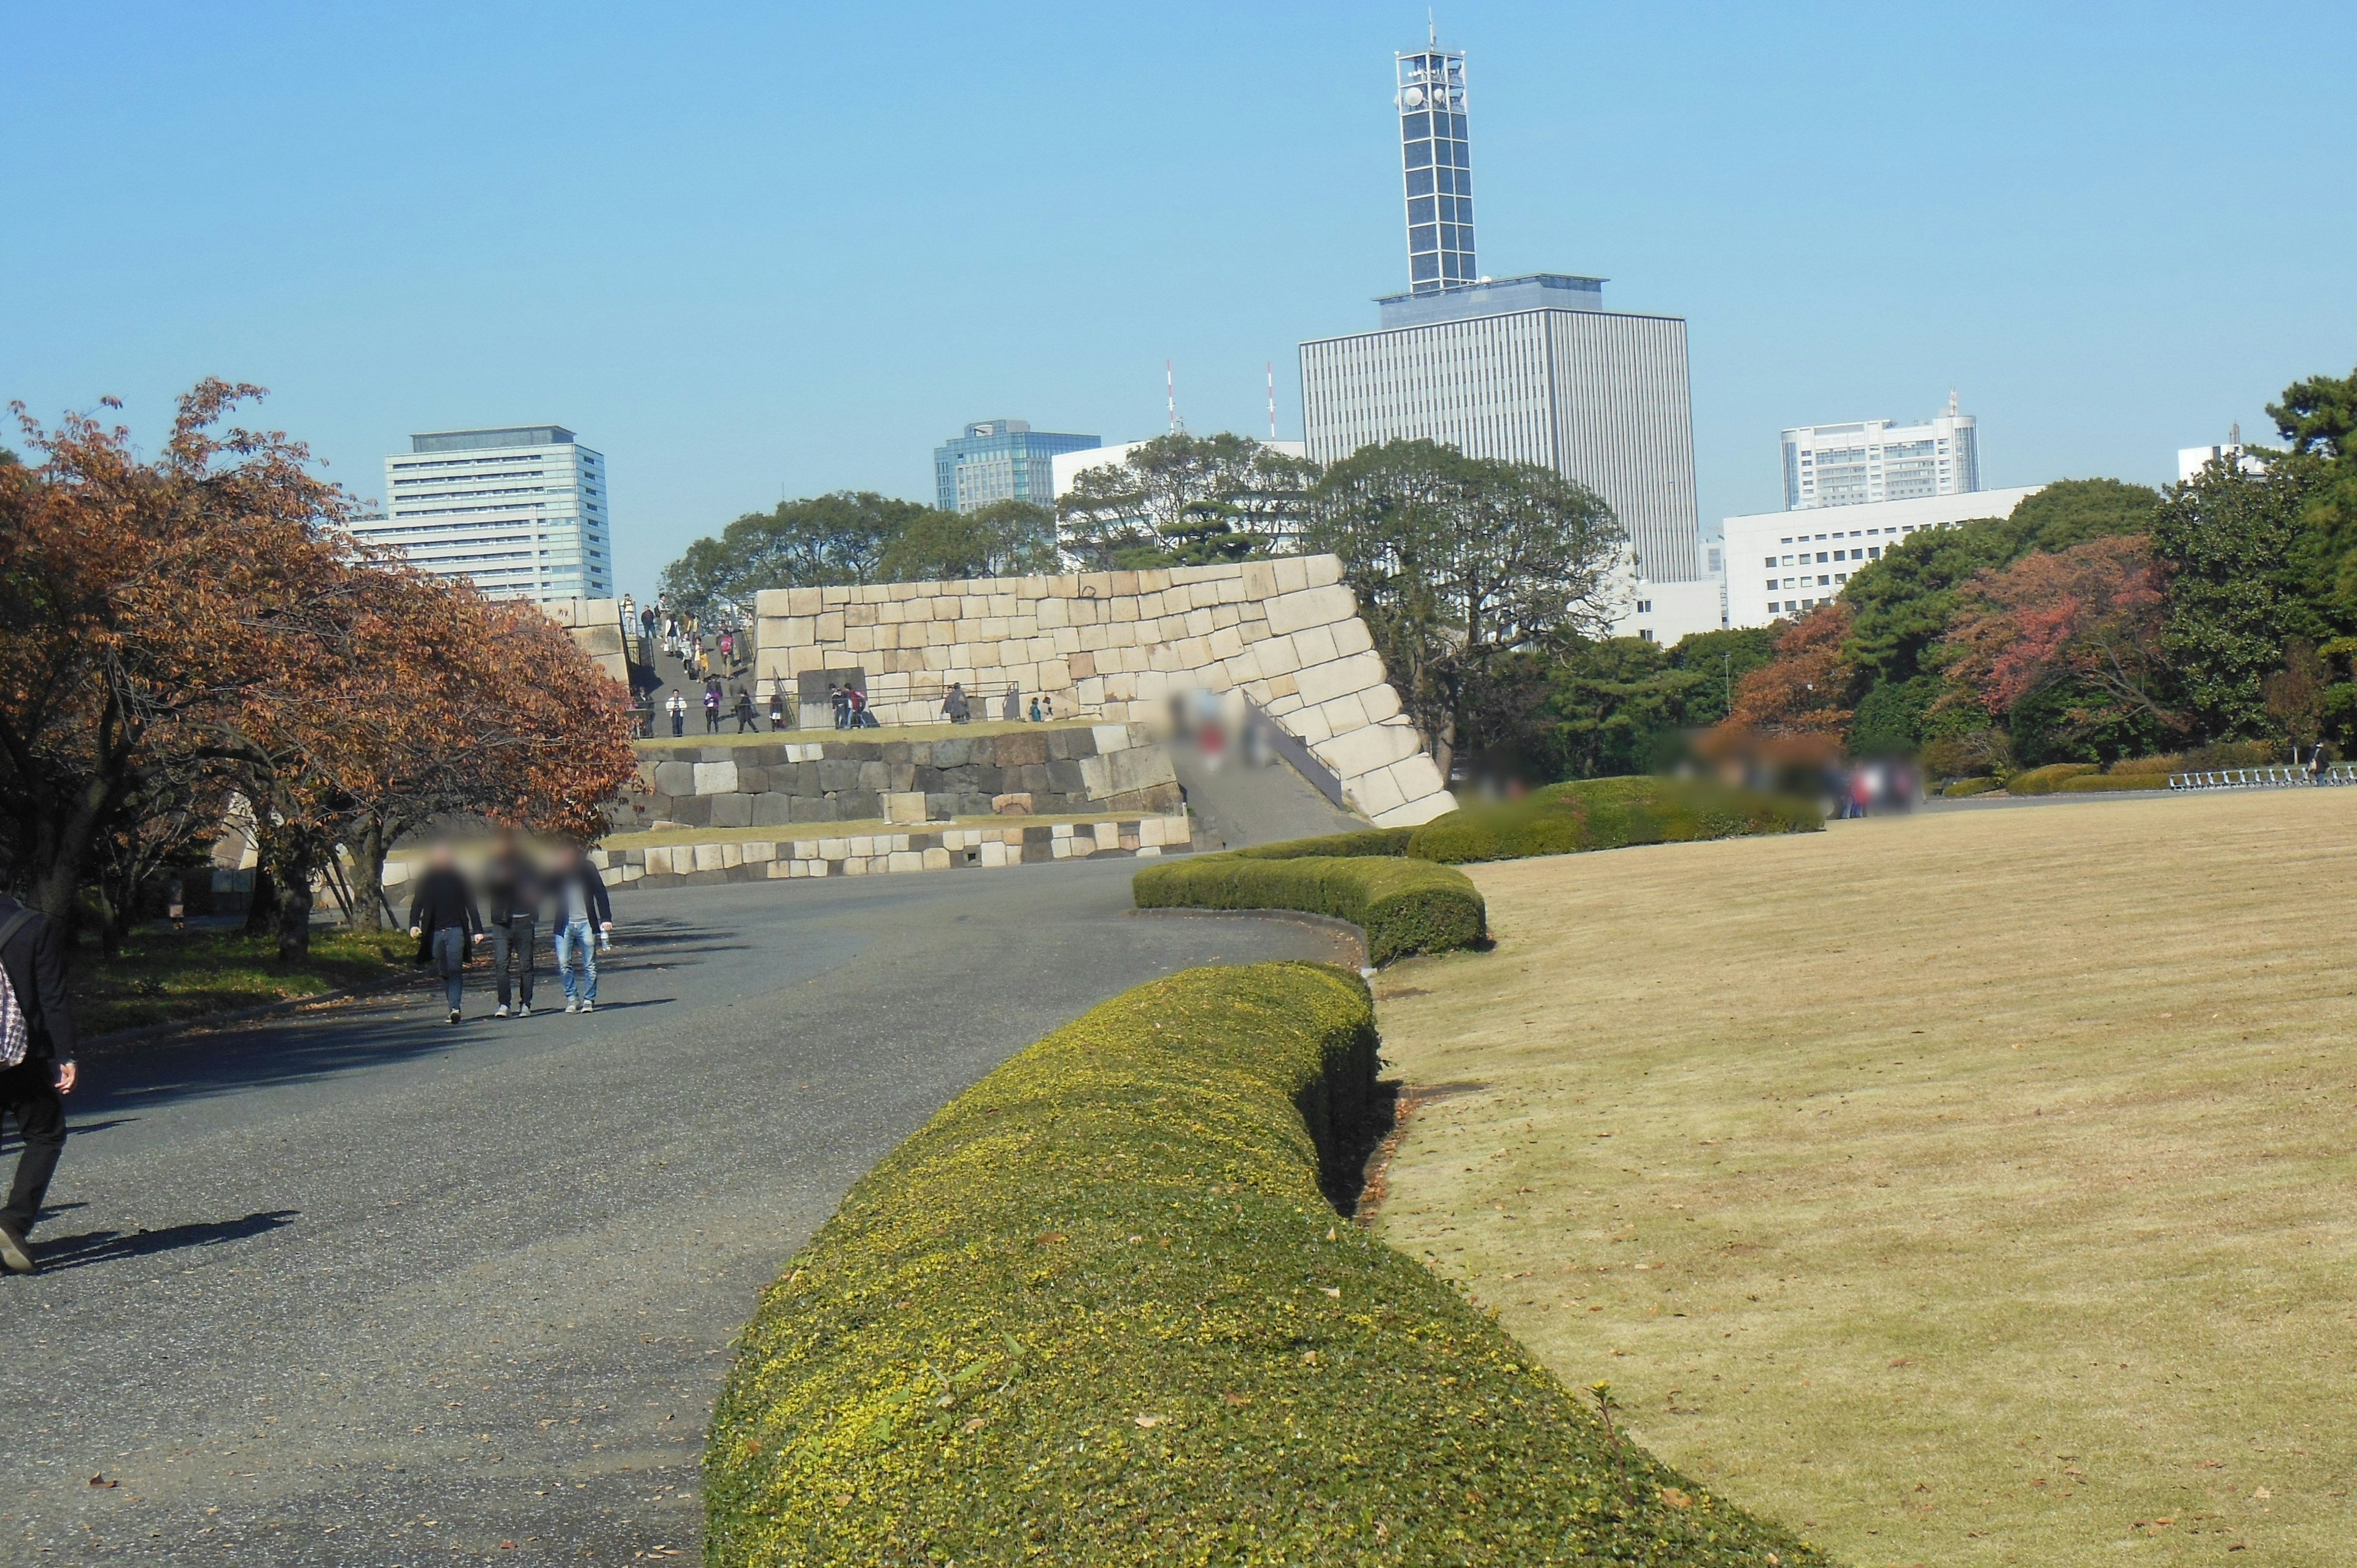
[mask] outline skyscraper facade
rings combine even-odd
[[[414,434],[410,452],[385,457],[384,513],[353,522],[356,537],[399,549],[414,566],[438,576],[470,580],[491,596],[530,598],[539,602],[614,596],[606,480],[601,455],[577,444],[573,431],[552,425]]]
[[[1395,55],[1397,88],[1394,102],[1399,113],[1411,288],[1415,294],[1435,293],[1478,278],[1463,53],[1441,50],[1429,39],[1426,51]]]
[[[1781,434],[1785,507],[1795,510],[1967,494],[1979,490],[1975,420],[1959,412],[1953,393],[1945,414],[1906,426],[1887,419],[1785,429]]]
[[[1052,507],[1055,495],[1053,460],[1056,455],[1098,447],[1103,444],[1097,435],[1033,431],[1026,420],[998,419],[968,423],[961,435],[934,449],[938,509],[966,513],[1001,500],[1017,499]]]

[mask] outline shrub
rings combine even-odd
[[[2117,759],[2104,772],[2115,776],[2167,774],[2184,769],[2184,758],[2177,754]]]
[[[2169,784],[2167,773],[2112,773],[2082,776],[2062,780],[2057,787],[2057,792],[2100,792],[2167,789]]]
[[[1412,828],[1370,829],[1313,838],[1286,841],[1222,853],[1251,859],[1279,859],[1355,856],[1394,857],[1407,855],[1409,843],[1415,830]]]
[[[2212,770],[2284,765],[2290,760],[2287,744],[2265,741],[2229,741],[2196,748],[2185,754],[2180,760],[2185,769]]]
[[[1958,779],[1944,787],[1941,792],[1943,798],[1956,799],[1968,798],[1994,791],[2003,787],[1998,779],[1989,777]]]
[[[1286,859],[1254,858],[1250,852],[1201,855],[1149,865],[1133,879],[1133,898],[1137,907],[1300,910],[1349,920],[1365,930],[1370,963],[1381,964],[1398,957],[1464,947],[1481,941],[1486,930],[1486,903],[1469,879],[1453,869],[1413,860],[1361,855],[1329,857],[1306,851]]]
[[[1509,805],[1459,810],[1415,830],[1406,852],[1416,858],[1458,864],[1653,843],[1822,829],[1822,818],[1813,805],[1703,780],[1631,777],[1569,782],[1548,787]]]
[[[1570,1392],[1456,1290],[1329,1208],[1319,1188],[1375,1076],[1369,996],[1352,977],[1306,964],[1194,970],[1118,996],[1022,1053],[952,1102],[864,1179],[762,1298],[716,1411],[705,1461],[706,1562],[715,1564],[1427,1563],[1824,1563],[1820,1554],[1612,1436]]]
[[[2050,764],[2009,776],[2005,785],[2008,792],[2015,795],[2041,795],[2052,793],[2065,780],[2096,774],[2100,771],[2098,764],[2067,762]]]

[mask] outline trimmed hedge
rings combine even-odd
[[[1822,830],[1824,819],[1813,805],[1708,781],[1638,776],[1568,782],[1547,787],[1509,805],[1460,809],[1414,830],[1406,854],[1450,865],[1654,843]]]
[[[2115,773],[2080,776],[2061,780],[2054,792],[2106,792],[2134,790],[2166,790],[2169,786],[2169,775],[2165,773]]]
[[[1967,798],[1995,791],[2002,788],[2001,782],[1994,777],[1976,777],[1953,780],[1941,790],[1942,797],[1952,799]]]
[[[1364,855],[1330,856],[1306,849],[1293,857],[1268,858],[1245,852],[1200,855],[1151,865],[1133,878],[1133,901],[1140,908],[1292,909],[1352,921],[1366,932],[1369,962],[1379,965],[1404,955],[1452,950],[1479,943],[1486,935],[1486,904],[1469,878],[1453,869],[1415,860]]]
[[[1823,1564],[1823,1555],[1606,1433],[1585,1404],[1458,1292],[1329,1208],[1319,1187],[1374,1083],[1376,1041],[1366,988],[1343,972],[1299,963],[1191,971],[1114,998],[1019,1055],[944,1109],[859,1184],[763,1299],[718,1405],[705,1462],[708,1563],[1465,1563]]]
[[[2065,780],[2100,774],[2099,765],[2088,763],[2055,763],[2011,775],[2005,782],[2008,794],[2019,796],[2053,793]]]

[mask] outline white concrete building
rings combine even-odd
[[[1788,510],[1965,494],[1980,489],[1975,419],[1959,412],[1952,392],[1946,414],[1905,426],[1888,419],[1792,428],[1781,432],[1785,504]]]
[[[1330,465],[1363,446],[1397,439],[1430,439],[1475,456],[1547,466],[1597,492],[1620,520],[1631,547],[1613,633],[1673,643],[1691,632],[1718,628],[1717,590],[1699,533],[1685,324],[1682,318],[1607,312],[1601,303],[1602,279],[1536,274],[1382,300],[1379,330],[1303,343],[1300,355],[1307,446],[1311,458]]]
[[[614,593],[606,479],[601,455],[577,444],[572,431],[552,425],[418,434],[409,452],[385,457],[384,514],[354,521],[352,532],[365,541],[396,547],[416,566],[437,576],[469,579],[491,596],[529,598],[545,604],[562,600],[611,598]]]
[[[1728,626],[1758,627],[1802,614],[1837,596],[1854,573],[1904,539],[1922,530],[1950,527],[1963,521],[2007,516],[2018,502],[2043,487],[1991,489],[1970,493],[1730,517],[1724,520],[1723,558],[1725,562]]]
[[[2232,443],[2178,449],[2177,457],[2178,479],[2179,483],[2188,483],[2198,478],[2211,462],[2223,458],[2232,459],[2240,471],[2248,474],[2263,473],[2265,465],[2262,459],[2246,452],[2237,439]]]

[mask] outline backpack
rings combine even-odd
[[[25,1060],[29,1046],[29,1028],[22,1006],[4,969],[0,969],[0,1069],[14,1069]],[[0,927],[0,950],[36,916],[37,910],[22,907]]]

